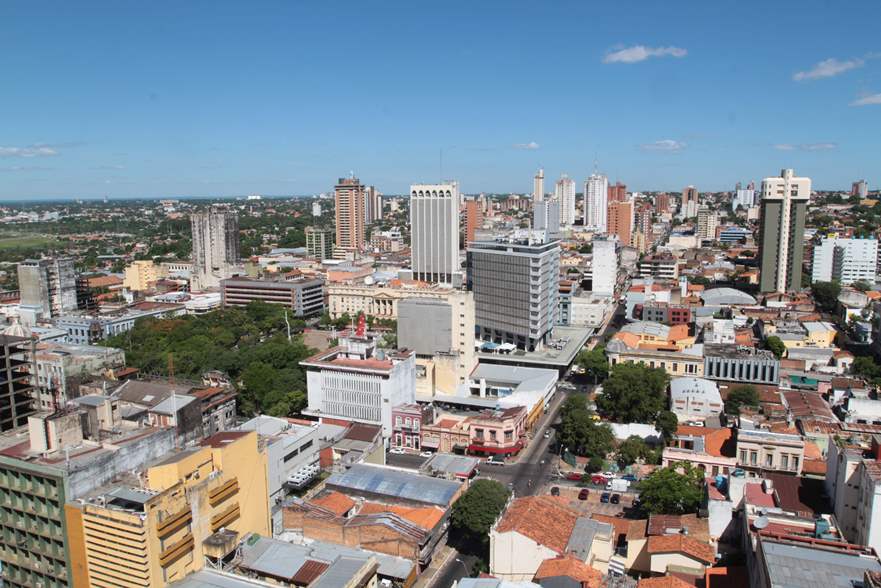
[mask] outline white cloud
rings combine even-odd
[[[640,62],[652,57],[662,57],[669,56],[679,58],[687,56],[687,50],[682,48],[672,46],[664,47],[648,47],[641,45],[637,45],[606,53],[603,59],[603,63],[635,63]]]
[[[26,158],[52,156],[58,155],[58,150],[52,146],[46,145],[34,145],[25,147],[0,147],[0,157],[10,158],[11,157],[19,157]]]
[[[794,81],[800,81],[833,77],[854,69],[862,67],[865,63],[864,59],[858,58],[850,59],[842,61],[834,58],[830,58],[819,62],[810,70],[798,72],[793,75]]]
[[[859,98],[849,104],[852,106],[881,105],[881,93],[876,94],[868,95]]]
[[[660,140],[650,143],[641,145],[640,148],[647,151],[662,151],[673,152],[680,151],[688,146],[685,142],[668,139]]]
[[[776,149],[783,151],[793,151],[797,150],[802,151],[823,151],[836,149],[838,146],[836,143],[826,142],[824,143],[791,144],[776,144],[772,146]]]
[[[540,148],[540,146],[536,141],[531,141],[527,143],[518,143],[513,145],[514,148],[518,149],[535,150]]]

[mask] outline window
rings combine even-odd
[[[509,442],[513,440],[513,431],[509,430],[506,430],[504,434],[505,440],[507,442]]]
[[[769,467],[773,467],[773,454],[769,453],[765,455],[765,466]]]
[[[497,440],[497,434],[496,430],[490,430],[489,435],[490,436],[490,440],[495,441]]]
[[[788,459],[788,455],[784,454],[781,457],[781,464],[780,468],[785,470],[789,468]]]
[[[744,450],[740,450],[740,462],[744,464],[746,464],[747,460],[747,452],[744,448]]]
[[[750,464],[753,465],[757,465],[758,461],[758,455],[757,451],[751,451],[750,454]]]
[[[402,424],[402,420],[401,416],[396,416],[395,419],[395,423],[396,427],[400,427]]]
[[[799,470],[798,469],[799,463],[799,458],[796,456],[792,456],[792,465],[791,469],[795,471]]]

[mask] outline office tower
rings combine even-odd
[[[235,212],[217,208],[213,208],[208,211],[193,213],[191,217],[192,235],[192,255],[193,259],[192,290],[200,290],[219,287],[220,280],[233,276],[240,257],[240,242],[238,217]]]
[[[811,178],[795,177],[792,169],[783,169],[780,177],[763,178],[760,223],[759,259],[761,268],[760,287],[761,292],[776,292],[780,293],[798,291],[801,287],[801,277],[804,246],[804,233],[805,221],[811,189]]]
[[[732,210],[736,210],[739,208],[746,210],[755,205],[755,192],[754,188],[742,188],[739,182],[735,191],[735,195],[732,204]],[[750,187],[754,184],[750,183]]]
[[[533,202],[536,203],[544,199],[544,172],[543,168],[540,168],[534,177],[534,181]]]
[[[697,220],[697,237],[701,240],[715,240],[715,235],[718,219],[716,212],[706,207],[702,207],[698,209]]]
[[[619,241],[622,247],[631,245],[631,241],[634,222],[634,201],[611,201],[608,206],[608,227],[607,232],[612,235],[617,235]]]
[[[382,219],[383,212],[382,205],[382,197],[380,192],[373,186],[367,186],[365,189],[365,223],[368,224],[375,222]]]
[[[576,215],[576,198],[575,181],[566,174],[562,174],[561,178],[556,182],[555,186],[554,199],[558,201],[560,205],[560,223],[561,227],[570,227],[575,223]]]
[[[877,279],[878,240],[874,239],[839,238],[834,236],[821,239],[820,243],[814,246],[813,253],[812,276],[812,282],[836,280],[843,285],[849,285],[857,281],[866,281],[873,284]]]
[[[651,236],[653,221],[653,210],[651,205],[646,203],[639,206],[635,213],[635,231],[641,232],[647,239]]]
[[[320,259],[329,259],[333,257],[333,233],[328,229],[320,229],[313,227],[306,227],[306,251],[313,257]]]
[[[666,193],[660,193],[655,196],[655,210],[657,214],[662,214],[670,212],[670,196]]]
[[[543,200],[540,202],[535,203],[533,210],[533,229],[544,232],[544,238],[546,242],[560,239],[560,225],[559,221],[560,215],[560,204],[558,200]]]
[[[476,231],[482,227],[483,223],[484,215],[480,201],[472,199],[466,201],[466,231],[465,238],[466,244],[475,240]]]
[[[852,183],[851,196],[857,196],[862,199],[868,198],[868,184],[866,180],[859,180]]]
[[[620,182],[617,182],[613,185],[609,185],[608,190],[608,200],[611,204],[611,202],[618,202],[627,200],[626,185]]]
[[[41,320],[49,320],[67,312],[77,310],[77,287],[74,260],[70,258],[53,258],[51,259],[27,260],[19,263],[17,268],[20,294],[20,317],[23,325],[30,326]]]
[[[311,209],[311,213],[313,217],[320,217],[322,213],[322,208],[320,202],[316,202],[318,201],[312,203]]]
[[[506,241],[470,243],[467,252],[467,286],[474,294],[476,331],[481,339],[498,343],[511,343],[522,349],[533,350],[542,346],[549,338],[558,313],[560,247],[559,241],[531,245],[527,240],[513,240]]]
[[[616,235],[593,238],[592,263],[592,293],[599,297],[613,297],[616,289],[619,269],[619,242]]]
[[[585,181],[584,190],[584,225],[588,228],[596,232],[603,233],[607,232],[608,192],[608,181],[606,176],[594,173]]]
[[[682,190],[682,199],[680,213],[686,218],[692,218],[696,216],[699,206],[699,194],[697,188],[690,185]]]
[[[366,189],[356,177],[340,178],[335,188],[336,246],[347,252],[354,252],[359,250],[363,247],[365,240],[365,227]]]
[[[442,184],[416,184],[410,186],[411,263],[414,279],[429,282],[452,284],[456,276],[460,276],[459,251],[459,214],[460,198],[458,182],[451,182]]]

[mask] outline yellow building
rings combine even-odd
[[[68,503],[67,508],[67,523],[75,587],[161,587],[202,568],[206,557],[217,559],[230,553],[245,534],[271,535],[266,454],[258,449],[257,432],[223,432],[206,439],[201,446],[179,451],[140,473],[141,487],[121,485],[81,503]]]
[[[151,283],[163,278],[167,275],[163,267],[150,260],[136,260],[124,269],[123,287],[133,291],[141,291],[149,289]]]

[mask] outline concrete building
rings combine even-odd
[[[23,325],[32,326],[39,321],[47,320],[78,309],[77,290],[74,260],[70,258],[52,258],[50,259],[28,260],[20,262],[17,267],[20,294],[19,313]]]
[[[363,246],[365,241],[366,197],[366,188],[355,176],[348,178],[340,178],[335,188],[336,247],[348,252],[359,251]]]
[[[282,305],[291,309],[294,317],[309,317],[322,314],[324,310],[324,280],[319,278],[271,279],[255,279],[242,277],[226,279],[220,282],[222,301],[223,307],[244,307],[254,300],[271,304]]]
[[[378,349],[376,339],[359,329],[357,333],[349,333],[340,337],[340,345],[315,355],[299,363],[307,372],[308,405],[305,413],[320,418],[323,423],[342,425],[355,422],[382,426],[383,435],[387,440],[392,434],[392,407],[415,402],[415,354],[411,351],[389,351]]]
[[[858,180],[852,184],[851,192],[851,196],[857,196],[861,199],[866,199],[868,196],[868,192],[869,188],[866,180]]]
[[[702,241],[708,240],[710,241],[715,240],[716,233],[716,229],[718,222],[718,216],[716,212],[706,207],[702,207],[698,209],[697,220],[697,237]]]
[[[99,490],[80,501],[67,504],[69,548],[75,572],[73,586],[132,586],[163,587],[204,567],[206,558],[223,559],[233,552],[241,539],[251,533],[267,536],[271,533],[269,521],[266,454],[259,448],[257,433],[236,431],[217,434],[204,440],[201,446],[173,452],[161,461],[147,467],[143,476],[105,490]],[[141,486],[131,486],[141,480]]]
[[[639,263],[639,276],[642,278],[652,278],[664,281],[678,280],[679,274],[679,262],[674,256],[659,254],[644,258]]]
[[[619,238],[613,235],[603,238],[596,238],[592,241],[593,245],[592,258],[592,294],[599,297],[614,297],[617,288],[619,265]]]
[[[416,184],[410,186],[411,263],[414,279],[432,283],[455,284],[461,281],[459,258],[459,214],[460,198],[458,182],[442,184]]]
[[[699,193],[696,187],[690,185],[682,189],[682,197],[680,205],[680,214],[685,218],[692,218],[696,216],[699,209]]]
[[[627,200],[627,196],[626,185],[620,182],[617,182],[613,185],[609,184],[608,189],[608,201],[610,204],[614,202],[623,202]]]
[[[124,273],[123,287],[129,290],[136,292],[144,291],[149,289],[154,286],[156,281],[167,276],[162,267],[151,260],[135,260],[130,265],[125,268]]]
[[[556,322],[560,249],[559,240],[540,244],[511,240],[507,242],[477,242],[470,244],[467,253],[467,267],[468,289],[474,293],[476,329],[481,339],[501,343],[511,343],[522,349],[533,350],[545,343]]]
[[[654,202],[654,209],[657,214],[665,214],[671,212],[670,196],[666,193],[661,193],[656,196]]]
[[[801,476],[804,458],[804,442],[801,436],[796,434],[778,433],[764,430],[740,428],[737,432],[737,450],[738,466],[756,475],[765,472],[785,472]]]
[[[484,214],[480,202],[474,199],[470,199],[465,202],[466,227],[465,236],[465,244],[469,243],[475,240],[475,236],[478,229],[482,228],[484,219]]]
[[[373,186],[367,186],[365,190],[365,224],[368,225],[382,219],[383,214],[382,197],[381,193]]]
[[[308,227],[305,229],[306,247],[308,254],[321,260],[331,259],[333,255],[334,244],[333,239],[333,232],[329,229],[324,229],[313,227]]]
[[[561,227],[566,228],[570,227],[575,223],[576,217],[576,194],[575,181],[565,174],[562,174],[561,178],[555,183],[554,199],[560,203],[560,223]]]
[[[42,342],[35,345],[33,354],[27,354],[33,361],[35,368],[34,384],[37,388],[35,398],[38,410],[51,411],[62,408],[69,400],[79,395],[79,382],[86,377],[103,375],[108,369],[125,367],[125,355],[123,350],[110,347]]]
[[[533,196],[533,203],[536,204],[544,200],[544,171],[541,167],[536,173],[534,177]]]
[[[34,413],[37,390],[31,374],[36,371],[32,360],[34,353],[34,342],[23,337],[16,337],[0,333],[0,432],[25,425],[29,416]]]
[[[616,201],[609,202],[608,209],[608,221],[607,232],[617,236],[621,246],[630,246],[632,243],[632,236],[634,221],[634,202],[625,200],[621,201]]]
[[[236,271],[240,256],[240,242],[238,217],[235,211],[213,208],[207,211],[193,213],[191,217],[193,262],[193,272],[191,290],[195,291],[219,287],[220,280],[231,277]]]
[[[594,173],[585,181],[584,188],[584,223],[585,227],[595,232],[602,233],[607,232],[608,196],[608,180],[606,176]]]
[[[866,281],[873,285],[877,278],[878,240],[873,239],[827,237],[821,239],[819,244],[815,245],[813,251],[812,282],[836,280],[843,285],[849,285],[857,281]]]
[[[685,378],[680,378],[671,379],[670,387],[671,410],[677,417],[680,422],[696,420],[702,421],[709,417],[717,416],[723,412],[724,407],[717,384],[710,380],[695,377]]]
[[[533,210],[533,229],[544,232],[546,241],[550,241],[559,240],[561,236],[560,231],[560,202],[556,200],[542,200],[534,203]]]
[[[53,321],[56,327],[67,332],[67,343],[82,345],[91,345],[112,336],[131,330],[138,319],[151,317],[160,318],[185,314],[185,305],[177,304],[153,302],[142,302],[114,313],[102,314],[67,314],[59,317]]]
[[[321,203],[316,201],[312,203],[311,212],[313,217],[320,217],[322,214],[322,208]]]
[[[732,209],[736,211],[739,208],[746,210],[756,205],[755,190],[751,188],[744,189],[739,187],[736,191],[732,204]]]
[[[804,243],[804,232],[806,215],[811,192],[811,178],[795,177],[792,169],[783,169],[780,177],[771,177],[763,179],[762,184],[759,254],[761,272],[759,289],[763,292],[792,292],[800,290]]]
[[[703,375],[708,379],[745,383],[779,385],[780,363],[770,351],[730,344],[703,344],[704,364]]]
[[[65,588],[71,586],[90,586],[83,564],[75,566],[74,561],[83,562],[82,522],[70,505],[118,477],[129,474],[132,469],[171,453],[176,445],[173,429],[119,428],[119,421],[110,420],[100,440],[84,437],[82,412],[70,410],[53,414],[41,413],[30,418],[28,427],[7,431],[0,439],[0,501],[3,505],[3,516],[0,520],[0,532],[3,538],[0,553],[4,585],[22,588],[41,586],[48,588]],[[119,553],[111,549],[120,564]]]
[[[336,319],[345,314],[353,318],[360,313],[377,318],[397,320],[399,302],[404,299],[413,298],[427,298],[449,300],[456,296],[456,289],[435,285],[427,286],[417,283],[377,282],[372,279],[346,283],[327,283],[328,310],[332,318]]]

